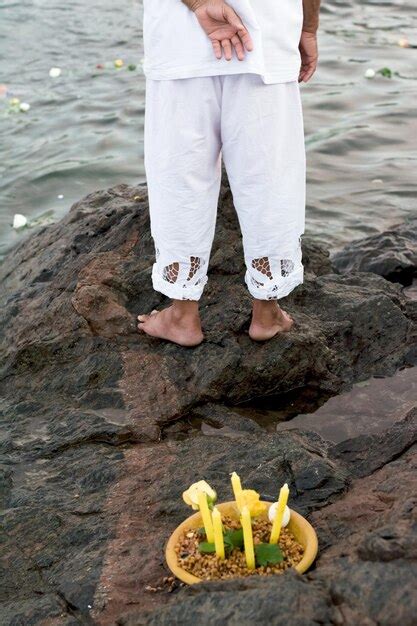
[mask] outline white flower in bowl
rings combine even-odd
[[[206,494],[209,506],[213,505],[217,498],[217,494],[206,481],[202,480],[192,484],[187,490],[183,492],[183,499],[186,504],[190,506],[195,510],[199,510],[199,504],[198,506],[199,497],[199,493],[202,492]]]
[[[268,516],[271,523],[274,521],[276,515],[278,504],[278,502],[274,502],[270,507],[268,512]],[[284,510],[283,520],[282,523],[282,527],[286,527],[288,524],[290,520],[290,514],[291,516],[290,510],[288,506],[286,506]]]

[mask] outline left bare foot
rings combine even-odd
[[[292,327],[294,323],[288,313],[281,309],[276,300],[267,301],[261,300],[254,300],[253,304],[252,321],[249,330],[249,336],[256,341],[264,341],[270,339],[280,332],[288,332]]]
[[[150,336],[166,340],[185,347],[194,347],[200,344],[203,340],[203,336],[198,309],[198,303],[194,301],[174,301],[172,305],[160,311],[153,310],[150,315],[143,314],[138,316],[138,330],[145,333]]]

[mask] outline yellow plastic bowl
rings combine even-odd
[[[315,559],[318,551],[318,543],[317,536],[314,529],[307,520],[298,513],[291,509],[291,515],[288,527],[296,539],[304,548],[304,554],[302,559],[295,567],[296,571],[303,574],[311,566]],[[175,548],[184,532],[202,527],[203,525],[200,513],[198,512],[188,518],[177,527],[170,537],[166,547],[166,559],[168,566],[171,571],[177,578],[186,583],[191,585],[203,581],[182,568],[178,564]],[[221,503],[216,505],[222,514],[237,520],[239,516],[234,500],[229,502]],[[268,507],[265,517],[272,503],[264,502]]]

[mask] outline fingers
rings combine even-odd
[[[244,53],[244,49],[240,38],[236,35],[232,37],[231,42],[233,44],[234,48],[237,58],[241,61],[243,60],[245,55]]]
[[[252,39],[249,33],[246,28],[242,26],[242,28],[238,30],[238,34],[243,44],[244,48],[248,51],[252,51],[253,49],[253,44]]]
[[[212,32],[210,38],[211,39],[214,53],[217,59],[221,59],[223,55],[226,61],[230,61],[233,57],[233,49],[239,61],[244,60],[245,55],[245,51],[251,51],[253,48],[253,43],[250,35],[239,17],[229,5],[225,5],[223,16],[224,20],[232,27],[227,30],[232,31],[236,31],[232,36],[221,39],[221,28],[216,32]]]
[[[228,39],[222,39],[221,44],[224,54],[225,59],[229,61],[232,59],[232,48],[231,41]]]
[[[221,59],[222,57],[222,51],[220,43],[218,40],[214,40],[213,42],[212,40],[212,44],[215,55],[217,59]]]
[[[312,64],[303,65],[300,72],[298,81],[307,83],[312,77],[314,74],[316,70],[317,64],[315,63],[310,63]]]
[[[224,53],[224,57],[227,61],[231,60],[233,55],[232,53],[233,49],[239,61],[243,61],[245,57],[245,51],[241,40],[238,35],[234,35],[231,39],[216,40],[212,40],[212,44],[215,55],[217,59],[221,59]]]
[[[302,81],[306,83],[311,79],[315,72],[315,68],[314,68],[307,70],[304,74]]]
[[[224,11],[224,16],[226,20],[232,27],[236,28],[239,37],[244,47],[247,51],[251,51],[253,48],[253,43],[251,37],[249,33],[243,24],[239,17],[231,7],[227,5]]]

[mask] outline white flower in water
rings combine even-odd
[[[19,107],[20,111],[24,112],[28,112],[30,109],[31,108],[29,103],[23,102],[21,102]]]
[[[275,518],[278,505],[278,502],[274,502],[270,507],[268,512],[268,516],[271,523],[273,522]],[[290,520],[290,510],[288,506],[286,506],[284,512],[282,524],[282,527],[286,527],[288,524]]]
[[[13,220],[13,227],[14,229],[18,229],[23,227],[27,225],[27,219],[24,215],[20,214],[15,214]]]
[[[370,68],[368,68],[364,74],[365,78],[371,79],[375,77],[376,73],[374,69]]]
[[[49,76],[52,78],[56,78],[60,76],[62,71],[61,68],[57,67],[52,67],[49,71]]]

